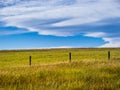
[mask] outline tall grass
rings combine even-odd
[[[119,90],[120,88],[120,62],[119,55],[120,57],[119,49],[115,49],[111,50],[112,54],[112,58],[116,57],[118,59],[115,59],[108,61],[106,55],[108,50],[104,49],[81,49],[83,50],[77,49],[65,49],[63,50],[34,51],[20,51],[0,52],[0,57],[4,56],[4,55],[9,57],[11,58],[2,57],[0,61],[1,68],[0,69],[0,90]],[[34,64],[31,66],[28,65],[28,56],[32,53]],[[72,52],[74,57],[72,58],[72,62],[70,63],[66,60],[68,60],[68,52]],[[40,55],[41,59],[38,58],[40,53]],[[17,58],[19,57],[23,58],[21,59]],[[11,65],[5,65],[9,63]],[[48,56],[50,57],[48,59],[47,55]],[[3,61],[3,65],[2,67],[2,63]]]

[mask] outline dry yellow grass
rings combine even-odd
[[[3,53],[11,57],[11,58],[0,58],[1,59],[0,68],[0,90],[119,90],[120,88],[120,62],[119,55],[120,57],[119,51],[120,49],[111,50],[113,57],[115,56],[118,59],[107,60],[107,58],[103,59],[106,55],[107,54],[103,53],[109,51],[105,49],[103,49],[103,51],[98,49],[98,50],[94,49],[88,50],[85,49],[80,51],[76,49],[68,49],[63,51],[61,50],[42,51],[38,51],[34,52],[30,51],[26,51],[12,52],[14,51],[8,52],[0,52],[1,57]],[[33,53],[34,60],[35,60],[31,67],[28,64],[28,60],[26,61],[19,61],[14,59],[18,57],[12,57],[17,55],[21,57],[21,54],[18,53],[25,53],[22,58],[26,57],[25,55],[29,56],[28,53]],[[73,53],[72,61],[73,62],[69,63],[68,58],[68,56],[66,57],[70,51]],[[46,61],[41,61],[37,63],[39,61],[37,57],[40,54],[43,59],[41,60],[43,60],[47,59]],[[97,57],[95,56],[99,55],[98,59],[94,58],[89,59],[90,55],[92,57]],[[50,61],[45,56],[49,55],[49,59],[51,57],[52,60]],[[83,60],[81,56],[78,56],[79,53],[84,56]],[[13,64],[8,65],[4,65],[8,63],[10,63],[10,62]],[[86,59],[84,57],[85,57],[84,53],[87,54]],[[53,55],[55,54],[57,55],[54,59]],[[60,58],[65,59],[65,61],[61,60],[60,59]],[[44,53],[43,57],[40,53]],[[13,59],[14,60],[12,62],[11,59]],[[103,54],[100,53],[101,51]],[[56,54],[59,53],[60,55]],[[61,53],[64,52],[64,54]],[[95,53],[98,52],[100,52],[99,53]],[[102,55],[104,56],[99,56]]]

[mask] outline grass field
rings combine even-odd
[[[26,50],[6,51],[0,51],[0,90],[119,90],[120,88],[120,48],[115,48],[117,49],[111,48],[112,49],[107,48],[109,49],[52,49],[32,50]],[[70,64],[69,59],[69,52],[73,53],[72,54],[72,61]],[[30,67],[29,64],[29,56],[32,56],[32,64]],[[108,60],[108,51],[111,51],[111,60]]]

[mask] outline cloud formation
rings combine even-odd
[[[101,46],[110,47],[119,47],[120,43],[118,43],[118,39],[120,42],[120,4],[119,0],[1,0],[0,3],[0,22],[4,22],[4,27],[13,26],[18,28],[22,28],[26,29],[30,32],[37,32],[41,35],[46,35],[65,36],[69,36],[83,34],[81,35],[92,37],[99,37],[108,42],[105,45]]]

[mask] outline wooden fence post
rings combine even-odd
[[[31,62],[32,58],[30,55],[29,60],[29,64],[31,67]]]
[[[110,51],[108,51],[108,60],[110,60]]]
[[[69,62],[71,62],[71,51],[69,54]]]

